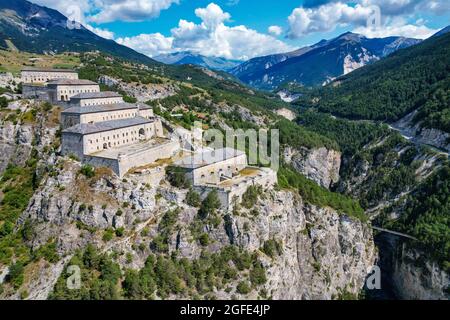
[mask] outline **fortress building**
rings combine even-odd
[[[153,119],[153,109],[147,105],[141,104],[133,104],[121,102],[113,104],[85,106],[74,105],[66,109],[61,112],[61,125],[63,129],[69,128],[78,124],[90,124],[108,121],[125,119],[139,116],[148,119]]]
[[[176,166],[184,169],[187,177],[193,185],[199,185],[218,184],[222,181],[230,179],[242,170],[247,167],[247,158],[244,152],[230,148],[222,148],[224,149],[212,150],[196,154],[185,158],[176,162]]]
[[[268,188],[276,184],[277,180],[276,172],[269,168],[250,167],[247,163],[247,156],[244,152],[230,148],[222,148],[224,149],[209,150],[186,157],[174,163],[175,166],[182,168],[185,174],[201,197],[205,198],[212,190],[216,190],[220,201],[223,208],[229,209],[242,199],[243,195],[249,187],[257,185],[263,188]]]
[[[78,79],[78,74],[75,70],[63,69],[39,68],[34,68],[28,67],[22,69],[21,74],[21,79],[23,83],[30,84],[37,83],[44,84],[51,80],[64,79],[70,79],[74,80]]]
[[[100,92],[98,84],[87,80],[81,80],[59,79],[61,80],[50,81],[47,85],[52,100],[64,101],[66,107],[61,113],[61,125],[62,129],[61,142],[61,151],[63,155],[75,156],[83,162],[98,167],[110,167],[120,178],[132,168],[144,166],[152,163],[159,159],[169,158],[179,150],[179,142],[165,139],[161,119],[154,117],[153,110],[149,105],[125,103],[121,95],[114,92]]]
[[[86,106],[103,105],[120,103],[124,102],[123,97],[119,93],[108,91],[101,92],[92,92],[82,93],[75,95],[70,98],[70,104],[78,105],[82,107]]]
[[[52,80],[47,83],[47,87],[51,101],[70,101],[72,97],[79,94],[90,93],[100,93],[100,88],[98,84],[94,82],[89,80],[67,79],[60,79],[58,80]]]

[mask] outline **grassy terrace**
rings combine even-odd
[[[80,62],[79,57],[67,53],[53,56],[49,55],[45,55],[35,54],[24,52],[15,52],[4,50],[0,50],[0,72],[10,72],[17,75],[24,66],[32,67],[47,68],[73,68],[79,66]]]

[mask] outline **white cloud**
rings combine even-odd
[[[169,37],[166,37],[159,33],[152,34],[141,34],[136,36],[120,38],[116,39],[118,43],[132,48],[149,56],[154,56],[167,53],[172,52],[172,48],[173,38]]]
[[[406,23],[403,19],[399,18],[398,19],[394,19],[394,21],[376,29],[370,28],[364,26],[355,28],[353,32],[362,34],[369,38],[376,38],[392,36],[401,36],[410,38],[425,39],[429,37],[440,30],[436,29],[432,29],[427,27],[421,23],[415,25]]]
[[[169,8],[173,3],[178,4],[180,0],[95,0],[95,6],[100,12],[88,18],[89,20],[98,23],[102,23],[120,20],[123,21],[141,21],[147,19],[158,17],[161,11]]]
[[[370,8],[358,4],[353,7],[341,2],[337,2],[335,3],[330,3],[314,8],[305,8],[301,7],[294,9],[290,16],[288,17],[289,27],[288,36],[291,38],[299,38],[302,36],[315,32],[325,32],[333,30],[339,25],[343,25],[351,23],[360,25],[366,22],[369,17],[374,11]]]
[[[71,0],[33,0],[34,3],[58,10],[64,15],[69,16],[75,13],[77,21],[85,24],[86,21],[98,23],[102,23],[116,21],[141,21],[158,17],[161,11],[168,9],[173,4],[178,4],[180,0],[79,0],[75,1]]]
[[[110,31],[109,30],[91,26],[91,25],[86,24],[85,26],[87,29],[101,37],[108,39],[114,39],[114,33]]]
[[[231,18],[229,13],[224,12],[219,5],[212,3],[205,8],[196,9],[194,14],[202,20],[200,24],[184,20],[180,20],[178,26],[171,30],[171,37],[165,37],[160,34],[143,34],[133,37],[118,39],[119,43],[129,46],[136,50],[152,56],[162,53],[181,51],[192,51],[197,52],[206,56],[218,56],[233,59],[244,60],[258,56],[289,51],[294,49],[294,48],[279,40],[267,34],[262,34],[243,25],[231,27],[224,24]]]
[[[437,13],[449,12],[450,8],[450,1],[444,0],[357,0],[355,5],[350,5],[342,1],[334,0],[328,1],[321,1],[315,6],[313,1],[306,1],[307,7],[299,7],[293,10],[291,14],[288,18],[289,25],[288,36],[293,39],[317,32],[326,32],[331,31],[340,26],[353,26],[355,32],[360,32],[368,36],[376,36],[402,35],[413,37],[424,38],[432,34],[435,30],[429,28],[422,24],[406,21],[413,19],[417,21],[421,14],[428,12]],[[379,25],[371,28],[368,26],[368,22],[373,22],[377,11],[379,7]]]
[[[283,30],[280,26],[275,25],[268,27],[268,31],[271,35],[272,34],[276,36],[280,36],[282,34]]]

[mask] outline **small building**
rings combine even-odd
[[[180,160],[175,163],[175,166],[182,168],[186,173],[187,178],[191,181],[194,186],[201,185],[217,185],[222,181],[230,179],[239,174],[239,172],[247,167],[247,158],[244,152],[230,148],[219,149],[206,151],[189,156]]]
[[[70,103],[76,105],[83,107],[86,106],[103,105],[118,104],[124,102],[122,95],[116,92],[108,91],[104,91],[102,92],[90,92],[80,93],[75,95],[70,98]]]
[[[52,80],[63,79],[70,79],[74,80],[78,79],[78,74],[76,71],[68,69],[38,68],[26,67],[21,70],[21,81],[26,84],[41,83],[46,83]]]
[[[193,185],[195,191],[197,191],[203,200],[212,190],[216,191],[222,208],[227,209],[231,209],[235,204],[240,202],[243,195],[250,186],[259,186],[263,189],[267,189],[273,186],[277,181],[277,175],[275,171],[269,168],[264,168],[252,167],[247,165],[247,156],[244,152],[230,148],[222,148],[224,149],[211,150],[189,156],[182,159],[174,163],[175,166],[183,169],[187,177]]]
[[[59,101],[69,101],[72,97],[82,93],[96,93],[100,92],[100,88],[98,84],[92,81],[86,80],[58,79],[60,80],[53,80],[48,82],[47,85],[48,91],[52,101],[56,102]]]

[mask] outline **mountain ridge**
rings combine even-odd
[[[285,54],[267,56],[251,59],[230,71],[243,82],[260,89],[272,90],[287,82],[295,82],[301,85],[310,86],[325,84],[337,77],[350,72],[364,65],[378,60],[398,50],[421,42],[421,40],[401,37],[367,38],[362,35],[350,32],[346,32],[335,38],[328,40],[322,40],[312,46],[307,47]],[[269,64],[261,68],[265,62]]]
[[[146,64],[160,64],[146,55],[137,52],[130,48],[119,44],[114,41],[103,38],[88,30],[84,26],[80,25],[75,28],[69,28],[70,21],[62,14],[56,10],[35,4],[25,0],[0,0],[0,46],[7,49],[9,40],[18,50],[36,53],[58,53],[70,51],[83,52],[98,50],[123,58]]]
[[[181,65],[190,64],[208,68],[213,70],[222,71],[227,71],[235,67],[241,63],[241,61],[227,59],[222,57],[215,57],[213,56],[209,57],[190,51],[181,51],[167,54],[163,54],[153,57],[153,59],[162,63],[168,64]]]

